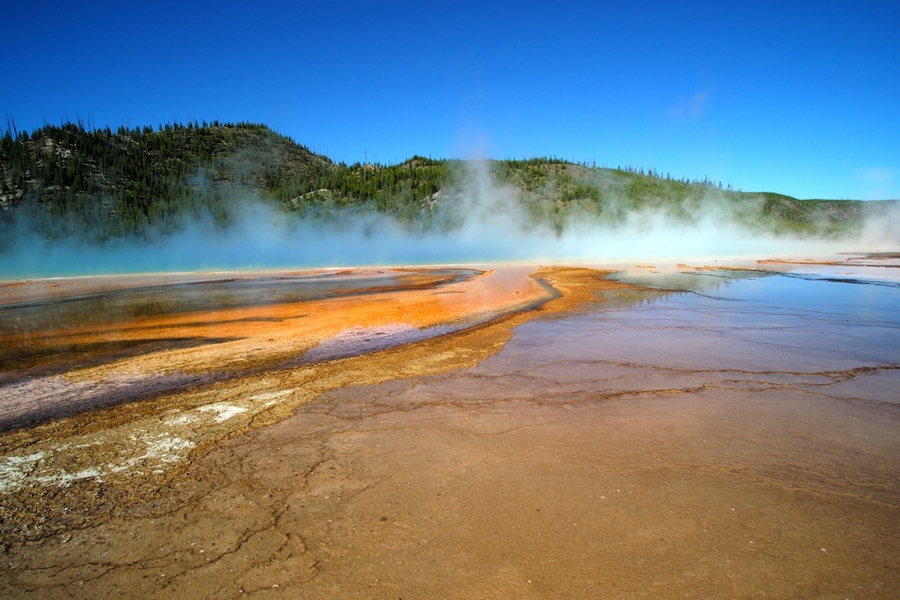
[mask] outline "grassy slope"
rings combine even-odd
[[[223,227],[233,220],[240,204],[253,196],[286,212],[337,223],[351,213],[372,212],[387,214],[408,228],[454,227],[451,207],[470,191],[477,176],[460,161],[428,159],[416,156],[398,165],[338,164],[259,124],[212,124],[169,125],[155,131],[150,128],[88,131],[78,125],[50,126],[15,137],[8,132],[0,140],[0,226],[9,229],[25,223],[45,238],[75,237],[95,243],[126,236],[159,236],[177,230],[187,219],[204,217]],[[615,227],[637,211],[652,211],[689,223],[713,212],[751,229],[808,235],[838,235],[860,226],[867,204],[853,201],[801,201],[781,194],[734,192],[708,182],[686,182],[626,170],[594,168],[552,159],[533,159],[521,161],[489,161],[486,171],[494,188],[512,189],[528,220],[533,226],[549,226],[559,232],[577,222],[595,222]]]

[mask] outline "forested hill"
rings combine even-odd
[[[177,230],[191,219],[208,219],[223,228],[236,218],[241,203],[261,200],[284,212],[335,223],[364,211],[389,215],[408,228],[454,227],[453,205],[470,193],[476,175],[461,161],[414,157],[398,165],[336,163],[259,124],[167,124],[160,128],[87,129],[79,123],[44,127],[28,134],[9,127],[0,140],[0,235],[0,251],[13,238],[9,233],[26,227],[48,240],[71,237],[97,244],[120,237],[158,237]],[[834,235],[858,226],[869,203],[846,201],[800,201],[780,194],[736,192],[709,181],[687,181],[631,169],[605,169],[553,159],[489,161],[485,170],[491,184],[510,191],[529,224],[550,226],[559,232],[576,222],[593,221],[613,227],[635,211],[652,210],[682,221],[697,220],[711,208],[749,228],[817,235]]]
[[[335,164],[259,124],[170,124],[155,131],[151,127],[88,130],[72,123],[61,126],[46,126],[30,134],[6,132],[0,143],[0,205],[4,221],[25,220],[44,237],[76,236],[99,242],[116,237],[168,232],[178,228],[187,216],[211,215],[220,225],[226,225],[239,193],[254,190],[277,196],[284,195],[285,186],[302,181],[315,185],[335,169]]]

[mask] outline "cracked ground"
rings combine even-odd
[[[900,333],[897,286],[684,268],[654,288],[649,276],[610,279],[607,272],[561,268],[538,273],[558,296],[526,310],[516,309],[450,333],[356,356],[250,373],[140,403],[124,405],[8,433],[4,439],[8,491],[4,493],[0,591],[4,597],[161,598],[302,597],[306,598],[639,597],[737,597],[892,598],[900,587]],[[89,475],[113,459],[99,452],[111,431],[141,447],[133,457],[149,456],[176,427],[187,446],[170,451],[171,461],[144,459],[128,469]],[[66,473],[89,473],[80,479],[51,479],[51,460],[72,462]]]

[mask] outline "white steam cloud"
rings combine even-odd
[[[456,226],[423,233],[409,231],[390,218],[372,214],[359,215],[333,228],[318,221],[297,219],[250,198],[239,204],[234,226],[220,230],[201,220],[186,225],[180,232],[152,242],[118,241],[99,247],[68,241],[47,242],[28,234],[12,244],[13,251],[0,255],[0,279],[84,274],[391,265],[478,263],[484,262],[591,263],[630,261],[795,257],[849,251],[896,251],[900,246],[900,204],[885,205],[874,211],[857,235],[840,239],[792,238],[773,234],[753,233],[735,223],[730,206],[711,197],[703,206],[702,215],[689,225],[660,211],[646,211],[628,214],[624,223],[606,225],[594,218],[570,217],[560,235],[548,225],[535,225],[526,215],[515,188],[494,182],[486,161],[469,161],[462,195],[438,201],[444,218]]]

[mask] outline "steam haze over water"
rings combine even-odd
[[[94,186],[59,143],[23,143],[33,155],[0,166],[0,598],[226,598],[250,594],[283,598],[732,598],[896,598],[900,585],[900,54],[900,2],[516,2],[263,2],[155,2],[5,2],[0,40],[0,111],[17,132],[82,121],[99,146],[108,126],[117,151],[81,162],[105,181]],[[167,124],[218,122],[255,128],[256,138],[200,134],[189,158],[166,154],[178,137],[122,144],[138,128],[145,141]],[[339,165],[328,189],[329,162],[305,155],[284,137],[338,163],[384,166],[371,204],[352,212],[375,182]],[[474,156],[450,186],[435,193],[449,165]],[[489,161],[540,157],[532,174]],[[842,237],[765,233],[796,229],[844,232]],[[304,269],[447,264],[438,269]],[[796,203],[793,199],[866,200],[868,204]],[[184,185],[167,207],[151,194]],[[92,209],[69,221],[69,200]],[[52,277],[119,273],[135,276],[58,279]],[[237,169],[251,153],[255,171]],[[98,228],[119,215],[123,227]],[[15,212],[22,197],[35,210]]]
[[[709,178],[745,191],[777,192],[803,199],[900,199],[900,110],[900,78],[891,76],[900,62],[900,5],[896,2],[832,3],[811,9],[807,3],[785,2],[769,5],[573,2],[561,7],[490,2],[380,6],[346,2],[307,4],[276,2],[257,7],[229,1],[167,4],[127,3],[104,5],[12,3],[4,9],[0,103],[8,124],[20,132],[79,118],[92,128],[140,127],[192,121],[259,122],[336,161],[396,164],[414,155],[449,158],[479,154],[499,159],[547,156],[610,167],[639,167],[691,180]],[[49,245],[26,234],[0,266],[0,277],[112,272],[488,261],[648,260],[895,249],[898,241],[896,212],[871,221],[857,239],[797,241],[738,230],[713,197],[703,218],[687,227],[661,214],[641,213],[615,229],[579,221],[569,223],[564,235],[527,227],[508,191],[474,181],[458,211],[466,218],[461,231],[422,237],[388,220],[364,216],[335,233],[316,223],[285,220],[261,204],[248,203],[236,227],[218,232],[203,222],[187,223],[182,232],[146,247],[123,240],[101,249],[70,242]]]
[[[350,266],[443,264],[501,262],[559,263],[602,263],[664,260],[676,261],[785,256],[799,257],[857,251],[883,251],[900,249],[900,207],[893,205],[869,218],[859,232],[842,238],[831,239],[753,232],[737,224],[730,205],[712,189],[693,223],[676,220],[661,211],[630,212],[624,224],[605,224],[594,219],[571,217],[561,235],[548,226],[530,223],[514,188],[494,182],[483,159],[466,162],[466,184],[461,196],[439,203],[438,217],[456,226],[449,230],[411,231],[385,215],[369,214],[349,216],[337,225],[303,219],[277,210],[252,195],[235,205],[234,224],[222,230],[203,220],[187,222],[180,232],[151,241],[115,240],[101,247],[71,240],[44,241],[26,232],[0,267],[0,277],[5,278],[144,272],[335,267]]]

